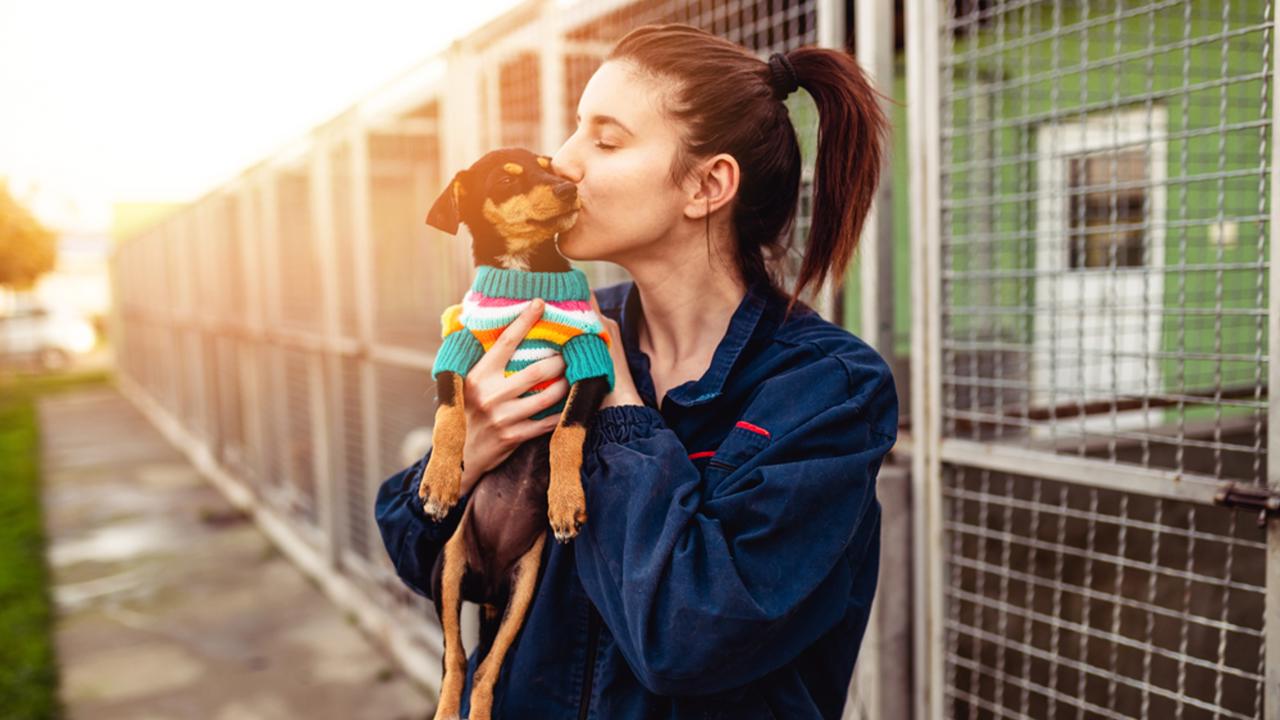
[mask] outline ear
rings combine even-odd
[[[464,187],[466,170],[457,173],[432,206],[426,218],[426,223],[450,234],[456,234],[460,220],[460,210],[462,197],[465,193]]]
[[[691,180],[696,179],[697,185],[685,210],[686,216],[695,219],[700,219],[716,211],[730,201],[737,193],[740,180],[740,170],[736,158],[726,153],[720,153],[707,161],[691,175]]]

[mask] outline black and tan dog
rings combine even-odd
[[[494,687],[501,665],[525,618],[538,578],[549,521],[558,540],[568,541],[587,518],[580,476],[581,454],[587,424],[609,389],[607,378],[582,379],[571,387],[560,420],[553,432],[520,445],[504,462],[478,480],[457,528],[439,556],[433,570],[432,587],[444,634],[444,675],[435,720],[458,718],[467,667],[459,620],[462,599],[482,605],[481,632],[492,645],[473,678],[470,719],[487,720],[491,713]],[[549,159],[520,148],[490,151],[468,169],[458,173],[431,208],[426,222],[452,234],[462,222],[471,230],[475,265],[540,272],[567,272],[571,265],[555,250],[554,237],[574,224],[580,204],[574,184],[551,172]],[[433,449],[418,490],[426,513],[439,521],[458,502],[465,436],[464,378],[447,371],[437,374],[438,405],[433,432]]]

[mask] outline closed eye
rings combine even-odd
[[[600,141],[595,141],[595,146],[603,150],[610,150],[617,149],[617,146],[607,144]]]

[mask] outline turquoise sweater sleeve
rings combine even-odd
[[[570,386],[582,379],[597,377],[606,377],[611,391],[614,385],[614,368],[607,344],[601,336],[593,333],[585,333],[569,340],[563,348],[563,355],[566,365],[565,377]]]
[[[436,356],[432,371],[433,380],[441,372],[450,371],[464,377],[483,355],[484,350],[482,345],[469,330],[464,328],[455,331],[446,336]]]

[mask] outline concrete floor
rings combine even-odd
[[[211,485],[114,389],[102,387],[42,399],[39,408],[43,447],[45,529],[58,611],[57,637],[62,697],[71,720],[145,720],[206,718],[224,720],[426,718],[432,711],[428,694],[412,683],[240,513]]]

